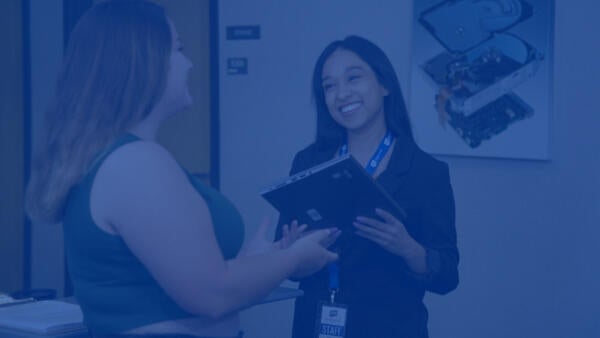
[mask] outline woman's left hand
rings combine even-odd
[[[371,240],[386,250],[398,256],[406,257],[414,249],[416,242],[407,231],[403,223],[389,213],[380,209],[376,209],[375,212],[383,221],[365,217],[359,216],[353,224],[357,230],[356,234],[364,238]]]

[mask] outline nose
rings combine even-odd
[[[336,93],[336,99],[342,101],[349,97],[351,93],[349,86],[343,83],[340,83],[338,86]]]

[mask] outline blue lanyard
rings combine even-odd
[[[378,166],[387,153],[393,142],[394,138],[393,134],[388,130],[378,146],[378,148],[367,164],[365,168],[370,175],[374,175]],[[340,156],[346,155],[348,152],[348,144],[344,143],[341,147],[339,151]]]
[[[390,148],[394,140],[393,134],[388,130],[378,146],[378,148],[367,164],[365,168],[370,175],[374,175],[378,167]],[[339,267],[337,263],[329,263],[329,287],[331,294],[330,302],[333,304],[335,300],[335,295],[339,288]],[[339,151],[340,156],[346,155],[348,152],[348,145],[346,141],[341,147]]]

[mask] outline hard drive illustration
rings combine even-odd
[[[439,120],[442,125],[450,125],[471,148],[476,148],[483,142],[504,131],[512,124],[533,115],[533,109],[513,91],[534,76],[545,56],[541,52],[515,34],[508,32],[511,28],[528,19],[532,14],[532,7],[524,0],[449,0],[440,3],[419,13],[419,22],[446,50],[433,56],[420,66],[426,79],[436,90],[434,105],[439,115]]]

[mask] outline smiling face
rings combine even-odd
[[[361,131],[371,126],[385,121],[384,110],[384,97],[388,95],[388,91],[381,85],[371,67],[353,52],[343,49],[338,49],[331,54],[324,64],[321,78],[325,101],[330,114],[337,123],[349,131]]]

